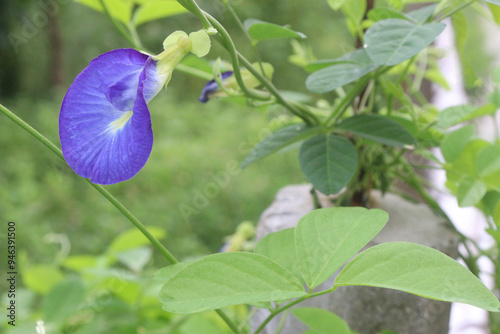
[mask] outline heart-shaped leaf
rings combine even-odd
[[[300,281],[280,265],[268,258],[258,254],[233,252],[231,253],[221,253],[207,256],[181,269],[172,277],[166,283],[161,290],[159,296],[165,310],[173,313],[184,314],[211,310],[231,305],[249,303],[291,299],[300,297],[306,294]]]
[[[309,127],[304,124],[294,124],[281,129],[265,138],[256,145],[243,161],[241,168],[244,168],[253,163],[287,146],[316,134],[320,131],[320,127]]]
[[[306,86],[310,91],[318,93],[325,93],[334,90],[358,79],[379,67],[371,60],[364,49],[358,49],[342,57],[330,61],[333,65],[319,70],[311,74],[306,81]],[[323,67],[322,63],[316,61],[315,65],[309,65],[309,69],[313,68]]]
[[[399,290],[425,297],[438,300],[464,303],[476,306],[494,312],[500,312],[500,302],[476,276],[456,261],[444,254],[432,248],[412,243],[395,242],[382,244],[368,249],[358,255],[341,271],[335,282],[335,286],[344,286],[357,285],[379,287]]]
[[[309,213],[301,219],[295,229],[295,236],[296,250],[302,273],[308,287],[313,288],[317,286],[327,279],[372,239],[385,225],[389,218],[387,213],[378,209],[367,210],[361,207],[342,207],[316,210]]]
[[[366,50],[370,58],[378,65],[396,65],[414,56],[434,41],[437,37],[444,29],[445,25],[441,23],[431,23],[420,26],[409,21],[401,19],[389,19],[376,22],[366,32],[364,41]]]
[[[248,19],[244,21],[244,25],[247,30],[249,35],[256,41],[269,39],[286,38],[307,38],[304,34],[295,31],[287,27],[254,19]]]
[[[299,159],[301,167],[308,180],[312,183],[315,188],[324,194],[331,194],[338,193],[350,180],[354,174],[357,167],[358,160],[356,150],[354,146],[347,138],[331,135],[319,135],[305,141],[300,148]]]
[[[373,115],[361,114],[345,119],[336,126],[339,128],[368,139],[387,145],[398,147],[411,146],[416,144],[416,139],[403,126],[389,118],[378,115]]]
[[[292,228],[287,229],[275,232],[269,234],[259,241],[255,248],[255,253],[263,255],[271,259],[279,264],[289,271],[303,283],[303,279],[300,268],[295,247],[295,241],[294,236],[295,230]]]

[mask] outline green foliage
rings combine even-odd
[[[300,164],[303,171],[307,178],[313,185],[316,189],[325,194],[332,194],[337,193],[350,181],[354,174],[358,161],[356,150],[353,144],[347,139],[343,137],[331,135],[318,135],[303,142],[300,149],[299,158]]]
[[[292,30],[286,27],[281,26],[271,23],[264,22],[260,20],[254,19],[248,19],[244,21],[244,25],[250,36],[256,41],[272,39],[285,38],[307,38],[304,34]]]
[[[378,209],[369,210],[362,208],[330,208],[332,209],[315,210],[304,217],[297,225],[295,233],[295,245],[302,274],[308,287],[312,289],[327,279],[364,246],[383,228],[388,220],[388,214]]]
[[[364,49],[359,49],[334,60],[317,62],[309,65],[309,69],[320,66],[322,67],[332,63],[336,64],[320,69],[309,76],[306,81],[306,86],[310,91],[318,93],[325,93],[334,90],[354,81],[355,81],[378,68],[378,65],[371,60]]]
[[[237,304],[282,300],[301,297],[306,294],[300,281],[285,269],[275,262],[261,255],[249,253],[220,253],[205,257],[181,269],[171,278],[166,282],[159,295],[164,309],[170,312],[182,314],[211,310]]]
[[[297,253],[295,241],[295,229],[289,228],[284,230],[272,233],[267,235],[259,241],[255,248],[255,253],[263,255],[274,261],[286,269],[302,282],[303,284],[305,283],[297,258]]]
[[[240,167],[244,168],[253,163],[269,155],[294,143],[305,139],[319,132],[319,127],[309,127],[304,124],[298,124],[285,127],[268,136],[258,143],[247,156]]]
[[[187,10],[183,7],[175,0],[145,0],[140,6],[134,13],[132,21],[135,26],[138,26],[144,23],[158,19],[167,17],[187,12]]]
[[[378,65],[395,65],[414,56],[421,51],[436,39],[439,34],[444,30],[445,25],[441,23],[431,23],[420,26],[405,20],[397,19],[386,19],[388,20],[378,21],[366,31],[364,43],[366,51],[370,58]]]
[[[341,334],[351,334],[349,327],[340,317],[328,311],[319,308],[307,307],[295,308],[297,309],[292,310],[292,314],[298,319],[310,328],[311,332],[317,334],[328,334],[332,333]]]
[[[383,144],[398,147],[411,146],[416,144],[416,139],[400,124],[386,117],[375,115],[358,115],[345,119],[338,124],[337,128],[344,130],[357,135],[374,141]]]
[[[383,244],[370,248],[356,256],[341,272],[335,282],[335,286],[361,285],[394,289],[400,290],[428,298],[446,301],[465,303],[496,312],[500,311],[500,301],[483,285],[481,281],[462,265],[444,254],[431,248],[411,243],[396,242]]]

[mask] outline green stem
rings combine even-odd
[[[213,79],[213,75],[209,73],[195,68],[181,63],[180,63],[174,68],[179,71],[208,81]]]
[[[267,78],[254,68],[246,58],[238,52],[238,57],[243,64],[262,84],[271,94],[275,97],[276,101],[282,105],[295,115],[302,119],[309,124],[322,124],[319,120],[316,115],[311,112],[305,107],[298,108],[299,104],[289,101],[284,98],[279,91]]]
[[[280,313],[301,302],[310,298],[311,298],[322,295],[332,292],[336,289],[336,285],[330,289],[322,291],[315,293],[308,294],[289,303],[272,311],[271,313],[265,320],[256,330],[253,334],[257,334],[261,332],[265,327],[274,317]]]
[[[221,310],[217,308],[216,312],[225,322],[235,334],[240,334],[241,332],[228,316]]]
[[[323,124],[327,126],[332,126],[338,120],[353,101],[364,89],[369,79],[370,78],[366,77],[356,83],[356,84],[346,95],[342,100],[335,110],[330,114]],[[332,122],[333,119],[333,124]]]
[[[262,63],[262,60],[257,50],[256,45],[242,22],[239,17],[236,13],[233,8],[229,3],[229,1],[224,1],[224,4],[226,8],[232,16],[238,25],[241,31],[243,32],[250,43],[250,44],[261,69],[262,73],[265,73]]]
[[[179,263],[174,256],[157,240],[133,214],[101,185],[91,183],[87,178],[86,181],[98,191],[130,221],[141,231],[144,235],[165,257],[171,264]],[[60,158],[64,160],[63,152],[47,138],[0,103],[0,111],[6,116],[46,146]]]
[[[256,70],[248,60],[236,50],[234,43],[225,28],[214,18],[209,14],[205,13],[210,22],[217,30],[220,36],[219,42],[226,48],[230,56],[236,81],[246,96],[259,100],[263,100],[267,101],[271,98],[269,94],[250,89],[244,83],[240,70],[240,61],[261,83],[276,99],[278,103],[282,104],[286,108],[309,124],[313,123],[315,116],[310,113],[305,113],[294,106],[281,95],[277,89],[265,76],[265,75]]]
[[[237,51],[233,41],[228,33],[222,25],[214,18],[210,15],[206,14],[209,20],[215,29],[217,29],[219,35],[222,40],[220,41],[221,43],[229,53],[233,67],[234,76],[238,84],[245,95],[251,98],[259,100],[270,100],[270,95],[247,87],[243,79],[240,69],[239,59]]]
[[[469,6],[473,4],[477,0],[472,0],[468,2],[467,2],[456,8],[450,12],[445,15],[441,16],[438,21],[441,21],[446,18],[451,16]]]

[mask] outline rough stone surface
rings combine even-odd
[[[448,332],[450,303],[431,300],[394,290],[368,287],[339,287],[335,292],[308,300],[298,305],[324,308],[334,312],[345,320],[351,328],[360,334],[374,334],[386,329],[392,330],[402,334],[443,334]],[[390,219],[386,226],[370,243],[367,248],[385,242],[403,241],[412,242],[432,247],[454,258],[458,255],[458,238],[446,227],[443,219],[434,215],[426,205],[413,203],[393,194],[382,196],[380,192],[373,191],[371,197],[371,207],[383,209],[389,213]],[[291,185],[280,190],[271,206],[262,215],[257,230],[257,238],[259,239],[270,233],[295,226],[301,217],[314,209],[310,185]],[[302,333],[307,328],[290,314],[286,320],[281,333],[288,334]],[[251,322],[257,326],[270,314],[268,310],[259,309]],[[262,333],[268,334],[275,333],[281,318],[276,317]],[[335,275],[313,291],[320,291],[332,287]],[[332,206],[328,197],[318,194],[320,202],[324,208]]]

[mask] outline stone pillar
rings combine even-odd
[[[352,286],[354,287],[340,287],[333,293],[310,299],[298,305],[324,308],[335,313],[345,320],[351,328],[360,334],[373,334],[385,329],[392,330],[402,334],[442,334],[448,332],[450,303],[436,301],[398,291],[379,288]],[[458,255],[458,237],[447,227],[444,219],[434,215],[426,205],[413,203],[393,194],[384,195],[374,190],[371,195],[371,207],[382,209],[389,213],[390,219],[386,226],[366,247],[370,247],[382,243],[400,241],[413,242],[434,248],[454,258]],[[310,185],[291,185],[280,190],[271,206],[262,213],[257,230],[257,238],[259,239],[270,233],[295,226],[300,219],[314,208]],[[307,328],[289,313],[281,333],[291,334],[302,333]],[[281,318],[275,317],[262,333],[269,334],[275,333]],[[253,320],[253,324],[259,325],[269,314],[268,310],[259,309]],[[331,287],[334,281],[334,275],[313,291],[320,291]],[[323,207],[331,207],[331,201],[326,196],[319,194],[319,200]]]

